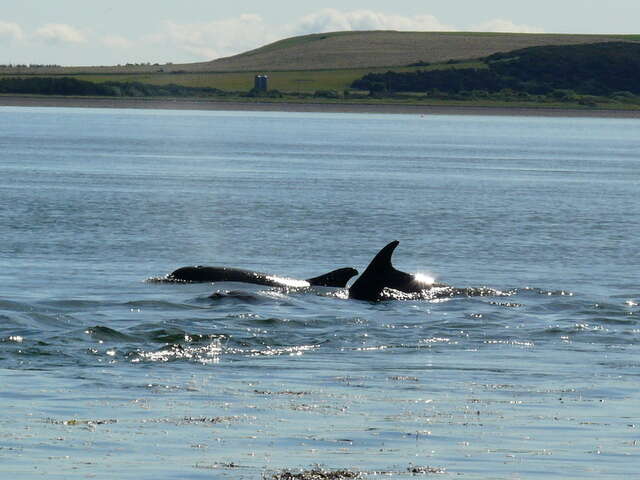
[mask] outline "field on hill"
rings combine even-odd
[[[266,74],[269,78],[269,88],[283,92],[300,93],[311,93],[321,90],[330,90],[341,92],[349,88],[353,81],[368,73],[385,73],[389,68],[365,68],[359,69],[288,71],[226,72],[204,72],[125,74],[89,74],[73,75],[78,79],[96,82],[116,81],[121,82],[139,82],[157,85],[177,84],[189,87],[209,87],[234,92],[245,92],[253,88],[255,73]],[[404,72],[423,70],[458,68],[483,68],[483,63],[473,61],[450,64],[437,64],[429,66],[393,68],[395,71]]]
[[[435,63],[450,60],[465,60],[485,57],[494,53],[514,50],[532,46],[565,45],[625,40],[640,41],[640,36],[608,35],[515,34],[509,33],[429,32],[374,31],[370,32],[344,32],[310,35],[283,40],[246,53],[201,64],[197,67],[211,71],[250,70],[262,69],[277,70],[339,69],[348,68],[391,67],[403,66],[420,61]]]

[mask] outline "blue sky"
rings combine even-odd
[[[0,11],[0,64],[31,63],[73,65],[107,65],[143,62],[175,63],[204,61],[245,51],[285,37],[302,34],[341,30],[387,29],[422,31],[498,31],[564,33],[640,33],[640,2],[636,0],[611,0],[607,2],[590,0],[539,0],[535,1],[499,0],[468,1],[454,0],[387,0],[304,2],[299,0],[222,2],[211,0],[111,0],[107,3],[88,0],[21,0],[4,2]]]

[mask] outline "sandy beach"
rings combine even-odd
[[[425,115],[485,115],[530,116],[580,117],[621,118],[640,118],[640,110],[580,109],[545,107],[515,107],[418,105],[371,103],[315,103],[222,101],[199,99],[116,98],[20,96],[1,95],[0,106],[45,107],[115,108],[141,109],[200,110],[241,111],[279,111],[302,112],[414,114]]]

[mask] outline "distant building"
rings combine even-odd
[[[268,89],[268,76],[264,75],[256,75],[254,81],[254,89],[258,91],[262,91],[266,92]]]

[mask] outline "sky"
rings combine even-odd
[[[0,64],[113,65],[131,63],[180,63],[204,61],[236,54],[294,35],[349,30],[470,31],[543,33],[640,33],[640,0],[539,0],[526,2],[515,0],[362,0],[307,2],[296,0],[250,0],[233,2],[216,0],[111,0],[105,1],[83,0],[0,0]]]

